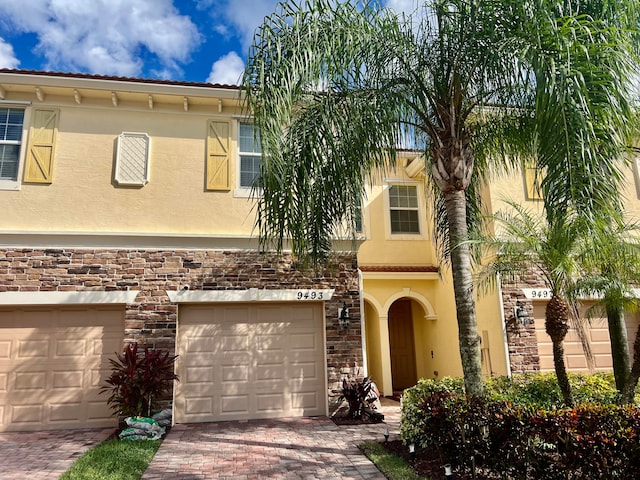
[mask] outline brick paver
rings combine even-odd
[[[323,417],[176,425],[172,428],[143,476],[143,480],[182,480],[217,479],[235,480],[276,479],[294,480],[303,479],[385,480],[385,478],[356,446],[366,440],[382,440],[385,428],[389,429],[392,439],[397,438],[399,431],[400,408],[398,403],[383,398],[384,424],[337,426],[330,419]],[[71,430],[24,433],[0,433],[0,479],[33,480],[56,479],[69,468],[76,459],[93,446],[107,438],[115,429]]]
[[[143,480],[202,479],[250,480],[257,479],[369,479],[384,480],[385,478],[377,469],[358,449],[357,445],[366,440],[382,440],[385,428],[389,429],[391,436],[397,438],[399,427],[399,405],[395,402],[384,400],[385,423],[370,425],[338,426],[326,417],[304,418],[177,425],[172,428],[143,476]]]
[[[67,430],[21,433],[0,433],[0,478],[15,480],[49,480],[59,478],[65,471],[69,469],[75,460],[92,447],[108,438],[114,432],[114,428],[87,430]]]

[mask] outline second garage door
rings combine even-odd
[[[248,304],[181,305],[179,312],[177,352],[177,372],[180,378],[175,392],[175,420],[179,423],[321,415],[326,414],[326,393],[323,315],[322,303],[308,303]]]
[[[122,347],[124,308],[80,307],[76,308],[26,307],[0,310],[0,431],[42,430],[117,426],[117,421],[106,402],[108,395],[99,395],[100,388],[109,373],[109,359]]]

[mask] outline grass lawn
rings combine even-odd
[[[115,438],[101,443],[86,453],[76,461],[68,471],[59,478],[62,480],[139,480],[162,442],[163,441],[122,441]]]
[[[375,442],[366,442],[358,446],[361,450],[389,480],[429,480],[415,474],[407,463],[401,458],[388,451],[382,446]]]

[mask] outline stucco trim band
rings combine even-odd
[[[191,290],[185,289],[177,291],[168,291],[167,294],[171,302],[178,303],[209,303],[242,302],[294,301],[298,302],[321,301],[331,300],[335,289],[290,289],[270,290],[251,288],[247,290]]]
[[[52,292],[0,292],[0,305],[63,305],[86,304],[122,304],[133,303],[140,291],[77,291],[61,292],[56,291]]]

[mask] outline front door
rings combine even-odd
[[[411,304],[411,300],[399,300],[393,303],[389,311],[389,334],[391,363],[393,390],[396,391],[413,386],[417,383],[415,350],[413,324]]]

